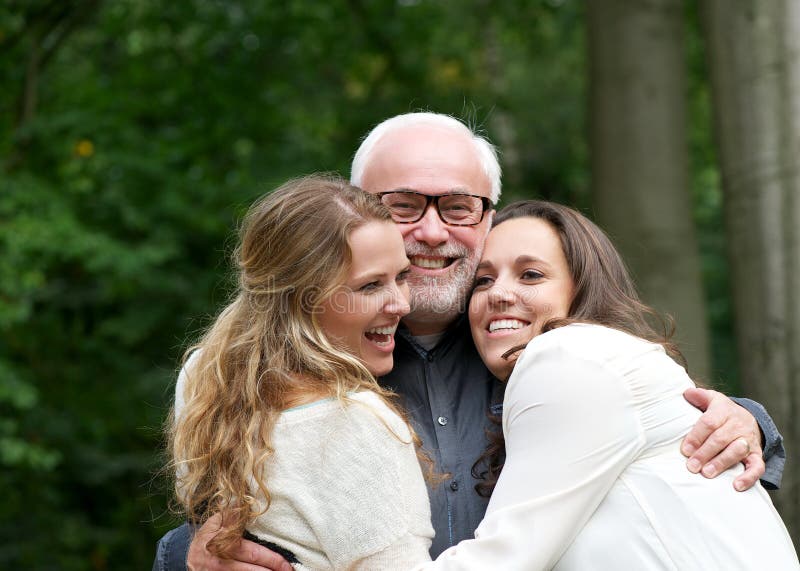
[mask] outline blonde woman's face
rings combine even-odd
[[[394,334],[401,318],[409,312],[407,275],[409,271],[409,264],[401,235],[394,223],[376,221],[357,228],[351,234],[349,240],[353,262],[344,281],[322,305],[319,324],[330,341],[359,359],[374,376],[387,374],[393,367]]]
[[[505,221],[490,231],[476,275],[474,289],[469,308],[470,327],[477,349],[488,368],[498,379],[507,379],[513,368],[514,358],[503,359],[504,353],[516,346],[524,345],[541,332],[543,324],[551,319],[567,317],[574,294],[574,285],[558,234],[550,224],[538,218],[524,217]]]

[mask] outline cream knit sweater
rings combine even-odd
[[[350,397],[353,402],[345,404],[329,399],[285,411],[275,425],[273,440],[275,455],[266,468],[265,481],[272,496],[270,508],[247,529],[255,535],[291,551],[300,562],[295,569],[340,569],[401,570],[429,560],[428,550],[434,533],[431,525],[428,495],[408,427],[373,392],[361,392]]]
[[[285,411],[276,423],[273,435],[274,456],[268,463],[264,480],[271,495],[270,508],[247,528],[249,532],[292,552],[300,562],[295,569],[328,570],[402,570],[430,560],[428,552],[434,533],[431,523],[428,494],[407,425],[374,393],[368,391],[350,395],[351,403],[344,405],[337,400],[327,399]],[[196,357],[195,352],[180,372],[176,388],[175,413],[179,417],[185,404],[186,370],[191,368]]]

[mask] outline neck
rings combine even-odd
[[[444,332],[455,320],[455,318],[434,321],[418,320],[404,318],[403,322],[413,336],[431,335]]]
[[[292,408],[320,400],[332,396],[331,392],[320,386],[319,382],[303,374],[295,374],[293,377],[293,384],[283,393],[280,405],[281,410]]]

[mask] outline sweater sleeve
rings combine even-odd
[[[418,537],[410,533],[405,533],[384,549],[363,558],[349,567],[355,571],[372,571],[381,569],[390,570],[403,570],[420,563],[430,561],[428,550],[431,543],[429,539],[426,545],[420,542]]]
[[[316,475],[315,490],[307,490],[317,495],[322,510],[309,515],[309,522],[326,555],[335,569],[404,569],[431,559],[428,553],[433,535],[427,491],[415,450],[408,428],[402,420],[380,403],[371,401],[365,405],[355,403],[347,407],[339,429],[331,433],[337,436],[324,446],[322,471]]]
[[[200,351],[194,351],[180,369],[176,383],[175,390],[175,396],[174,407],[175,419],[179,418],[182,413],[186,403],[186,386],[188,382],[188,375],[187,371],[192,369],[196,364],[196,362],[200,355]]]
[[[521,356],[505,394],[503,429],[506,439],[507,461],[494,491],[485,517],[472,540],[464,541],[442,553],[437,560],[417,569],[456,570],[485,568],[539,570],[553,567],[605,497],[617,478],[644,447],[645,437],[629,388],[621,377],[607,370],[602,364],[588,360],[559,346],[552,346],[544,350]]]

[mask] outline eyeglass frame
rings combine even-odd
[[[411,221],[398,221],[392,218],[395,223],[402,224],[413,224],[419,222],[425,215],[432,202],[433,203],[437,214],[441,222],[449,226],[464,227],[468,227],[475,226],[481,223],[487,211],[493,206],[492,202],[488,197],[469,194],[467,193],[450,193],[438,195],[429,195],[417,191],[405,190],[394,190],[376,194],[381,201],[388,209],[389,207],[382,202],[382,196],[393,194],[411,194],[425,197],[426,201],[425,205],[421,211],[419,218]],[[480,217],[477,222],[466,224],[459,224],[446,221],[443,217],[439,207],[439,199],[448,196],[465,196],[480,199],[482,206]]]

